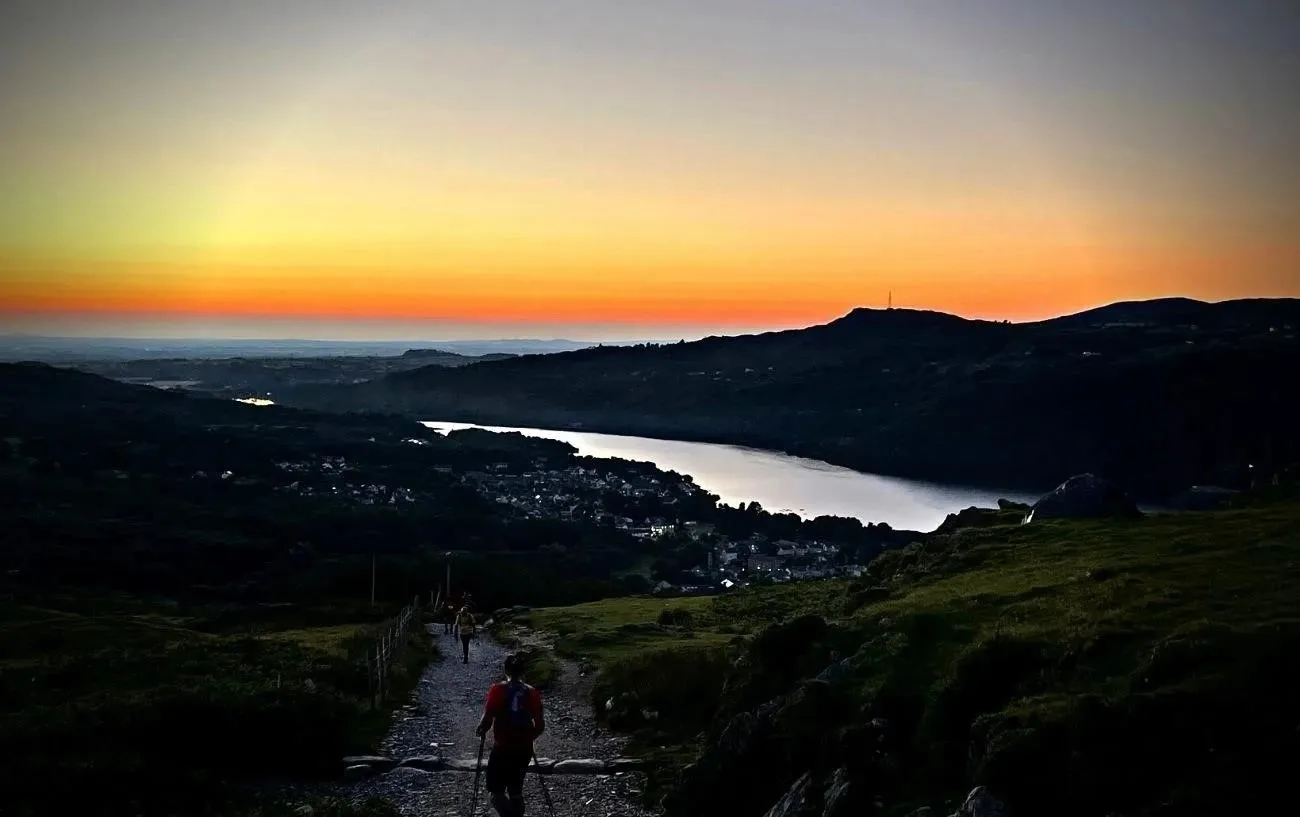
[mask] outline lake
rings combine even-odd
[[[897,529],[932,531],[948,514],[970,506],[995,507],[998,497],[1033,503],[1040,495],[1014,491],[937,484],[864,473],[818,461],[775,452],[728,445],[666,440],[575,431],[491,426],[451,422],[427,421],[422,424],[437,431],[477,428],[563,441],[575,446],[582,455],[654,462],[661,469],[690,475],[698,485],[719,496],[728,505],[754,501],[770,512],[794,512],[806,518],[827,515],[858,518],[864,522],[885,522]]]

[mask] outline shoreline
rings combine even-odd
[[[945,514],[956,513],[971,506],[996,508],[999,498],[1031,505],[1057,485],[1024,489],[1005,486],[986,486],[936,481],[861,470],[837,463],[776,449],[716,441],[616,433],[586,428],[558,427],[554,424],[524,426],[465,420],[440,418],[420,420],[420,424],[434,432],[444,434],[458,429],[450,425],[478,428],[495,433],[517,433],[541,439],[554,440],[579,448],[575,442],[532,432],[581,435],[627,443],[669,443],[717,447],[734,451],[790,460],[790,467],[821,471],[829,470],[847,476],[870,479],[926,491],[986,494],[993,498],[951,507]],[[609,453],[585,453],[580,450],[577,456],[595,459],[619,459],[648,463],[665,472],[684,474],[706,491],[719,497],[719,503],[759,501],[767,511],[774,513],[793,513],[806,521],[825,515],[859,519],[863,524],[880,524],[883,520],[863,518],[860,514],[829,511],[813,514],[799,508],[768,507],[766,502],[755,496],[723,498],[696,474],[674,468],[671,464],[641,455],[627,457]],[[909,525],[890,525],[899,529],[915,529]],[[937,528],[944,521],[940,519],[932,527]],[[934,531],[917,528],[921,533]]]

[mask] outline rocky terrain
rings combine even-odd
[[[507,650],[483,633],[471,645],[470,664],[461,664],[458,646],[436,626],[433,632],[442,652],[426,669],[412,701],[398,717],[382,747],[383,757],[348,759],[348,780],[332,788],[331,793],[358,800],[376,796],[391,799],[402,815],[470,815],[479,742],[474,733],[488,686],[502,677],[500,670]],[[633,761],[618,762],[624,741],[596,725],[588,701],[589,682],[572,663],[564,663],[561,676],[544,695],[546,731],[535,745],[543,774],[531,771],[524,787],[528,813],[575,817],[647,817],[654,812],[641,805],[642,781]],[[476,814],[492,814],[480,777]],[[543,786],[554,810],[547,807]],[[489,735],[484,761],[492,743]]]

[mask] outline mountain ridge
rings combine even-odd
[[[1300,300],[1259,299],[1211,304],[1149,303],[1137,308],[1168,317],[1153,321],[1113,321],[1131,305],[1029,324],[983,321],[918,310],[856,310],[828,323],[804,329],[676,343],[592,348],[542,357],[527,356],[451,369],[420,368],[362,384],[294,390],[283,398],[290,403],[339,410],[386,410],[428,419],[560,428],[745,445],[784,451],[870,472],[933,481],[1041,490],[1083,471],[1111,477],[1149,501],[1160,501],[1192,484],[1237,484],[1248,477],[1248,465],[1277,469],[1300,460],[1300,434],[1285,409],[1296,397],[1284,374],[1300,369]]]

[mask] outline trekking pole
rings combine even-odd
[[[541,768],[534,748],[533,757],[534,767],[536,771],[536,777],[541,787],[544,799],[551,817],[555,817],[555,811],[550,797],[549,792],[542,779]]]
[[[476,813],[477,796],[479,784],[480,775],[482,768],[482,762],[486,736],[485,732],[480,739],[480,747],[478,753],[471,806],[470,816],[474,817]]]

